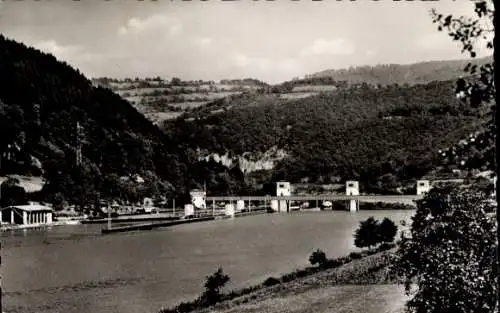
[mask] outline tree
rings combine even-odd
[[[0,207],[3,207],[11,205],[22,205],[27,203],[27,197],[24,188],[18,186],[19,180],[13,178],[9,178],[0,184],[0,189],[1,187],[0,194],[1,195],[0,202]]]
[[[455,41],[460,41],[462,45],[462,52],[468,52],[473,59],[477,56],[477,44],[486,43],[486,49],[493,50],[493,39],[495,34],[494,19],[495,9],[491,0],[482,0],[475,3],[475,10],[476,18],[464,17],[465,16],[456,17],[449,15],[445,16],[432,10],[433,23],[437,23],[439,31],[447,30],[449,35]],[[472,76],[472,79],[458,78],[456,92],[458,97],[469,103],[474,107],[478,107],[482,104],[491,105],[491,111],[492,119],[488,126],[494,131],[496,128],[495,120],[496,102],[494,101],[496,93],[494,70],[495,61],[478,67],[469,63],[464,71]]]
[[[379,236],[377,235],[378,231],[378,223],[373,217],[369,217],[367,220],[360,222],[360,226],[355,232],[354,239],[354,243],[356,247],[362,248],[366,247],[371,248],[379,243]]]
[[[410,236],[402,235],[402,240],[398,250],[395,265],[396,272],[401,277],[407,293],[414,296],[406,303],[411,312],[451,312],[455,313],[476,312],[495,312],[494,308],[498,305],[496,298],[498,289],[496,255],[498,243],[496,239],[496,223],[494,214],[490,214],[492,207],[486,200],[488,195],[477,189],[461,189],[451,186],[431,190],[419,204],[411,226]]]
[[[461,189],[449,186],[433,190],[420,202],[412,223],[409,238],[403,235],[395,264],[396,273],[402,278],[407,293],[413,297],[407,302],[408,310],[414,312],[498,312],[498,281],[497,240],[496,236],[497,226],[494,215],[495,209],[487,200],[489,195],[477,188]],[[475,3],[476,19],[462,17],[444,16],[432,10],[433,22],[438,24],[438,30],[447,29],[450,36],[456,41],[462,41],[463,52],[468,51],[473,59],[476,55],[475,46],[479,40],[487,40],[487,49],[493,49],[494,17],[494,9],[491,1],[480,1]],[[489,131],[485,132],[495,139],[496,134],[495,119],[496,104],[493,100],[496,94],[493,63],[480,67],[477,77],[457,80],[457,96],[473,107],[484,105],[491,105],[492,121],[487,124]],[[477,67],[469,64],[465,70],[470,74],[477,74]]]
[[[326,254],[322,250],[318,249],[312,253],[309,258],[309,262],[314,266],[314,265],[318,264],[318,266],[323,267],[327,262]]]
[[[177,77],[173,77],[171,80],[171,83],[169,83],[173,86],[180,86],[182,82],[182,80],[181,79]]]
[[[211,275],[206,277],[206,281],[204,285],[205,290],[200,299],[204,303],[210,305],[216,303],[221,300],[222,295],[220,291],[230,280],[229,276],[223,273],[223,269],[218,267],[218,270]]]
[[[381,223],[378,224],[378,228],[377,233],[379,241],[380,242],[384,242],[388,243],[393,242],[395,237],[397,233],[397,229],[398,229],[396,225],[392,220],[388,218],[384,218]]]

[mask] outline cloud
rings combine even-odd
[[[317,39],[313,42],[311,46],[305,48],[301,51],[301,55],[305,56],[314,55],[348,55],[352,54],[355,50],[354,45],[350,42],[342,38],[331,40]]]
[[[417,38],[415,41],[416,46],[421,49],[428,50],[436,50],[441,49],[444,47],[448,47],[450,46],[451,38],[449,40],[447,34],[442,32],[437,32],[435,33],[423,35]]]
[[[239,53],[232,56],[231,61],[232,59],[232,64],[237,67],[243,68],[250,67],[254,67],[260,70],[261,71],[265,71],[269,70],[272,66],[272,63],[270,59],[261,57],[251,57],[244,54]]]
[[[376,51],[371,49],[370,49],[366,51],[365,54],[366,56],[370,57],[376,55]]]
[[[57,57],[63,57],[69,55],[67,54],[72,54],[82,49],[78,46],[70,45],[62,45],[58,44],[55,40],[43,40],[45,41],[40,41],[34,44],[34,47],[44,52],[52,54]]]
[[[134,18],[130,18],[127,22],[125,26],[121,26],[118,31],[118,35],[138,34],[151,31],[164,31],[170,35],[175,35],[179,34],[182,28],[181,22],[176,19],[171,18],[161,15],[153,15],[144,19]]]
[[[33,47],[47,53],[51,54],[59,60],[68,62],[70,64],[78,68],[84,72],[90,68],[99,68],[107,59],[103,54],[86,51],[80,46],[74,45],[62,45],[58,43],[54,40],[44,40],[33,44]]]
[[[207,47],[211,45],[213,41],[213,39],[208,37],[204,37],[202,38],[194,38],[193,41],[195,45],[197,45],[201,47]]]
[[[297,70],[300,66],[299,62],[294,58],[287,58],[283,60],[282,60],[278,63],[278,67],[282,70],[287,71],[293,71]]]

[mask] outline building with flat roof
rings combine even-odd
[[[427,193],[428,193],[431,188],[431,186],[429,180],[417,180],[416,193],[417,195],[421,195]]]
[[[14,205],[10,206],[0,209],[0,221],[3,223],[7,223],[13,225],[38,225],[51,224],[53,221],[53,209],[47,206],[42,205],[38,204],[29,204],[27,205]]]

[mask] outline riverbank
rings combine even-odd
[[[218,312],[222,313],[237,312],[282,312],[285,307],[287,312],[305,313],[312,312],[402,312],[404,308],[405,297],[402,287],[396,284],[395,277],[389,272],[389,266],[395,250],[394,245],[380,247],[376,250],[352,253],[347,256],[328,261],[324,267],[307,267],[284,275],[278,278],[270,277],[261,284],[226,294],[221,302],[209,307],[200,304],[196,301],[182,303],[175,308],[163,310],[159,313],[183,312],[210,313]]]

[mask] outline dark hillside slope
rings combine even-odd
[[[0,126],[2,133],[0,140],[0,149],[3,159],[0,175],[11,174],[43,175],[47,181],[42,192],[42,197],[50,199],[64,199],[81,204],[95,201],[99,198],[126,198],[137,201],[142,196],[164,195],[168,196],[184,194],[189,188],[197,187],[196,174],[190,175],[189,167],[196,165],[197,160],[189,158],[180,147],[169,141],[164,134],[126,101],[107,89],[92,86],[90,81],[67,64],[56,60],[53,56],[0,36]],[[80,167],[76,166],[77,121],[84,131],[81,136],[83,160]],[[142,186],[126,183],[119,176],[140,176],[147,181]]]

